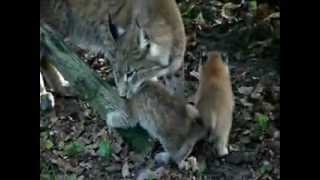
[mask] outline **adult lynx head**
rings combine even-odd
[[[107,58],[115,61],[114,65],[117,83],[121,95],[125,96],[136,90],[142,82],[161,76],[172,74],[180,69],[183,64],[186,42],[185,32],[181,14],[175,0],[73,0],[40,0],[40,20],[47,23],[69,40],[72,44],[91,51],[104,53]],[[113,26],[110,33],[109,28],[108,17],[113,19],[112,20],[117,27]],[[140,27],[135,23],[138,19]],[[117,48],[115,52],[113,45]],[[113,54],[114,58],[110,55]]]
[[[149,80],[153,78],[167,73],[166,69],[162,71],[164,65],[159,60],[164,59],[167,54],[163,52],[163,57],[159,56],[155,57],[155,53],[156,54],[163,50],[152,42],[152,41],[146,32],[142,29],[138,23],[135,19],[125,30],[119,27],[115,27],[110,20],[110,27],[111,33],[113,37],[115,46],[114,48],[112,65],[113,67],[113,73],[118,92],[120,96],[129,98],[138,90],[140,86],[144,81]]]

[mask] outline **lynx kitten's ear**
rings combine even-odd
[[[197,108],[194,106],[190,104],[187,104],[186,107],[186,111],[189,117],[193,119],[195,119],[200,117],[200,114]]]

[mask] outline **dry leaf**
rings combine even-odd
[[[124,178],[130,176],[129,168],[128,163],[128,162],[126,161],[123,166],[122,169],[121,174],[122,172],[122,175]]]
[[[249,95],[253,90],[253,87],[247,87],[243,86],[239,88],[238,87],[238,92],[241,94],[245,95]]]

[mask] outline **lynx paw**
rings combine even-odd
[[[53,93],[48,92],[44,92],[46,93],[40,94],[40,109],[44,111],[53,109],[53,108],[55,104],[54,98],[52,94]]]
[[[178,164],[179,169],[182,170],[187,170],[191,169],[194,172],[199,170],[199,166],[196,158],[192,156],[187,159],[182,161]]]
[[[218,146],[217,149],[218,156],[222,157],[228,155],[229,153],[227,146]]]
[[[161,153],[157,153],[155,156],[155,160],[157,164],[168,164],[170,160],[170,156],[169,153],[165,152],[159,152]]]
[[[64,80],[61,81],[61,86],[65,87],[66,88],[70,87],[70,83],[68,81]]]
[[[71,86],[69,82],[65,80],[62,80],[60,83],[61,87],[58,89],[58,93],[62,95],[62,96],[69,97],[73,97],[75,95],[74,91]]]

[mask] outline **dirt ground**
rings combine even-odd
[[[156,166],[153,159],[155,153],[162,149],[157,141],[150,146],[144,143],[149,140],[148,136],[143,140],[136,138],[132,138],[136,132],[131,132],[132,137],[127,137],[119,131],[107,129],[105,122],[99,118],[86,102],[72,98],[56,97],[57,105],[54,111],[40,113],[40,179],[47,179],[178,179],[254,179],[269,180],[280,179],[280,55],[280,9],[278,4],[254,4],[254,2],[238,1],[181,0],[178,1],[183,17],[188,38],[187,50],[184,67],[186,83],[186,98],[195,93],[198,81],[194,75],[197,71],[200,60],[206,60],[206,53],[210,50],[218,50],[222,53],[224,58],[229,60],[229,65],[236,102],[233,125],[230,140],[230,154],[223,158],[217,158],[211,144],[207,142],[199,142],[195,148],[192,154],[198,158],[198,171],[181,171],[175,165]],[[91,55],[87,53],[81,53],[82,58],[105,79],[111,71],[106,60],[100,55]]]

